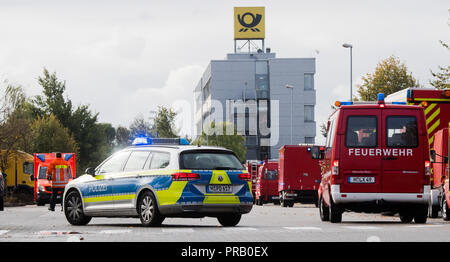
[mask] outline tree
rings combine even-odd
[[[66,85],[65,81],[59,81],[55,73],[50,74],[47,69],[44,68],[43,76],[38,78],[39,83],[43,89],[43,96],[39,95],[34,98],[30,103],[29,110],[33,116],[43,118],[52,115],[60,122],[63,127],[67,128],[77,143],[79,150],[79,154],[77,158],[78,165],[77,172],[84,172],[85,167],[96,166],[110,154],[115,135],[115,131],[110,124],[99,124],[97,121],[98,113],[93,113],[87,105],[80,105],[73,109],[71,100],[64,96]]]
[[[154,120],[155,124],[155,127],[157,131],[157,137],[168,138],[175,138],[179,136],[177,134],[178,132],[175,127],[175,118],[177,114],[172,108],[168,108],[163,106],[158,106],[158,109],[157,114]]]
[[[398,58],[393,55],[378,64],[373,74],[369,73],[362,77],[363,83],[357,86],[358,90],[357,90],[361,100],[366,101],[377,101],[377,93],[384,93],[386,96],[403,89],[411,87],[421,87],[411,73],[409,73],[405,64],[400,62],[399,58]]]
[[[213,146],[218,146],[226,148],[233,151],[237,156],[241,162],[245,160],[246,154],[246,148],[244,145],[245,141],[245,137],[238,133],[236,128],[229,122],[220,122],[216,124],[213,120],[205,133],[204,131],[193,143],[194,144],[206,145]],[[232,135],[226,135],[228,130],[234,130]],[[211,134],[207,137],[206,133]]]
[[[78,153],[78,147],[75,140],[67,128],[64,127],[53,114],[49,116],[39,117],[32,123],[31,128],[31,135],[33,138],[33,152],[72,152],[76,154]]]
[[[131,137],[135,137],[140,135],[144,135],[149,137],[152,136],[152,124],[148,121],[146,121],[143,115],[138,115],[133,121],[129,128]]]
[[[116,131],[115,139],[115,143],[118,148],[123,148],[131,144],[131,141],[130,132],[126,127],[120,126],[119,126]]]
[[[438,89],[450,89],[450,66],[445,67],[443,66],[438,66],[439,71],[438,72],[434,72],[430,69],[432,76],[435,78],[432,80],[430,80],[430,84],[434,87]],[[447,49],[448,50],[450,50],[450,46],[445,43],[446,42],[440,41],[441,45]]]
[[[17,86],[11,85],[6,82],[3,82],[6,84],[4,96],[0,98],[0,150],[4,150],[0,157],[0,169],[5,171],[8,167],[8,157],[13,151],[19,149],[20,145],[26,145],[25,141],[29,141],[29,120],[26,113],[23,109],[23,106],[27,99],[21,86]]]

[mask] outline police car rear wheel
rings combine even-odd
[[[241,214],[225,214],[227,215],[222,215],[218,217],[218,219],[219,223],[223,226],[228,227],[236,226],[239,222],[241,218]]]
[[[139,215],[141,222],[144,226],[156,226],[161,225],[164,219],[159,213],[158,209],[157,208],[155,199],[152,193],[147,191],[143,193],[139,199],[138,205],[139,211]]]
[[[70,224],[75,225],[86,225],[91,221],[92,217],[86,216],[84,214],[83,210],[81,197],[79,193],[75,191],[73,191],[69,193],[68,194],[64,201],[64,209],[66,218]]]

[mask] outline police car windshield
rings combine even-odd
[[[207,170],[240,170],[244,169],[244,168],[235,155],[230,152],[222,151],[191,151],[187,152],[183,152],[180,157],[180,165],[182,169]]]

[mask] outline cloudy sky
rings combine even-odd
[[[445,0],[417,1],[412,0],[322,1],[229,1],[191,0],[153,1],[40,1],[0,0],[0,80],[22,85],[29,97],[38,94],[42,91],[37,81],[44,68],[57,73],[58,78],[66,81],[66,93],[75,105],[88,104],[93,111],[98,112],[100,122],[110,122],[115,126],[129,126],[134,117],[141,114],[147,117],[159,105],[171,106],[176,100],[187,99],[193,102],[193,89],[211,59],[224,59],[227,53],[233,52],[233,6],[266,6],[266,45],[281,58],[316,57],[315,87],[317,91],[316,122],[318,126],[325,121],[335,100],[349,99],[349,50],[342,47],[345,42],[353,44],[353,85],[360,83],[361,76],[374,70],[379,61],[393,55],[398,56],[423,86],[429,86],[430,69],[435,70],[438,65],[448,65],[450,61],[449,52],[439,45],[439,40],[450,42],[449,12],[450,4]],[[178,123],[182,133],[192,134],[191,125],[181,118]],[[316,142],[323,141],[318,129]]]

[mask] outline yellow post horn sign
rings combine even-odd
[[[234,39],[265,39],[265,7],[234,7]]]

